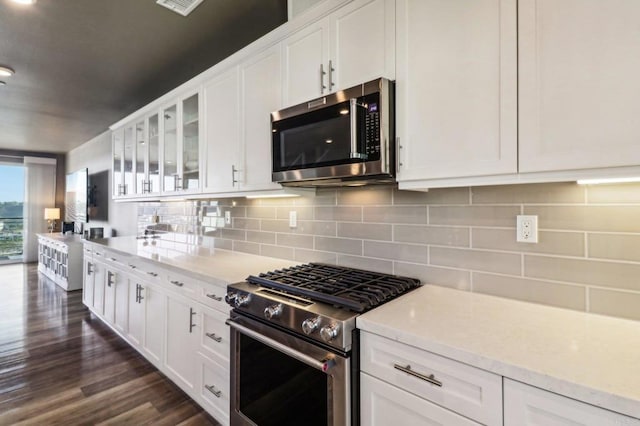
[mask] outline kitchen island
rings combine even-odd
[[[549,424],[550,419],[541,423],[532,422],[535,417],[556,416],[564,421],[584,421],[578,424],[640,424],[640,322],[609,317],[499,298],[440,287],[426,285],[413,292],[359,317],[356,324],[363,332],[363,375],[376,375],[383,352],[367,354],[367,339],[371,338],[373,351],[382,344],[376,339],[382,339],[383,345],[399,345],[398,351],[383,349],[390,357],[396,355],[401,366],[410,362],[411,356],[405,357],[406,353],[416,354],[411,365],[416,371],[419,362],[434,354],[461,367],[469,367],[497,378],[496,393],[505,392],[498,399],[504,398],[504,424]],[[395,368],[380,372],[389,384],[407,383],[412,386],[421,380]],[[442,379],[442,391],[447,390],[447,372],[438,372],[436,367],[420,373]],[[556,406],[573,410],[567,416],[551,407]],[[490,394],[486,393],[478,396],[478,405],[469,411],[474,411]],[[447,407],[452,400],[445,397],[438,404]],[[502,418],[493,418],[499,425]]]

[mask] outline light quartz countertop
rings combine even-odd
[[[36,234],[37,236],[49,239],[55,241],[65,243],[80,243],[84,242],[80,235],[76,234],[71,234],[65,235],[59,232],[52,233],[40,233]]]
[[[358,328],[516,380],[617,412],[640,418],[640,322],[620,319],[477,294],[429,285],[425,286],[356,318]]]
[[[143,259],[159,263],[176,271],[204,281],[219,280],[226,284],[243,281],[251,274],[257,274],[287,267],[300,263],[292,261],[213,248],[213,240],[196,236],[177,234],[163,234],[159,239],[138,239],[132,236],[115,237],[102,239],[84,240],[86,244],[92,244],[127,255],[136,256]]]

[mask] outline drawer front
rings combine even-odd
[[[229,424],[229,409],[230,405],[229,384],[229,365],[223,365],[208,358],[201,355],[199,356],[200,376],[200,380],[198,392],[198,398],[205,409],[222,424]]]
[[[368,374],[394,384],[400,388],[486,425],[502,425],[502,378],[498,375],[425,351],[369,333],[363,332],[361,342],[361,369]]]
[[[169,271],[164,274],[164,280],[163,284],[167,285],[168,287],[181,293],[186,296],[194,297],[199,289],[198,285],[197,280],[178,273],[171,271]]]
[[[210,356],[219,357],[227,363],[229,359],[230,347],[229,337],[230,333],[229,327],[224,323],[228,316],[210,309],[202,309],[202,323],[200,341],[201,339],[201,351]]]
[[[198,300],[207,306],[215,309],[227,315],[230,309],[229,305],[225,301],[226,287],[220,286],[213,284],[201,282],[198,291]]]
[[[120,268],[125,270],[131,262],[131,256],[127,256],[119,253],[109,251],[105,251],[103,255],[103,260],[107,265]]]
[[[433,426],[437,425],[448,426],[480,426],[477,423],[430,402],[373,377],[361,372],[361,421],[362,425],[381,426],[391,425],[406,426]]]
[[[563,425],[572,426],[576,425],[593,426],[640,426],[640,420],[629,417],[531,386],[505,378],[504,383],[504,392],[505,426],[532,426]]]

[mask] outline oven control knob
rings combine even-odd
[[[281,316],[283,309],[283,305],[281,304],[276,304],[268,306],[264,310],[264,314],[265,318],[270,319],[275,319]]]
[[[305,334],[308,335],[312,334],[318,327],[320,323],[320,317],[318,316],[319,317],[309,318],[305,319],[302,323],[302,329]]]
[[[320,335],[322,339],[326,342],[330,342],[331,341],[337,337],[339,333],[339,325],[335,324],[331,324],[325,326],[320,329]]]
[[[228,292],[225,296],[225,302],[230,305],[234,305],[235,301],[235,299],[237,296],[237,294],[230,292]]]
[[[249,293],[244,295],[237,295],[235,298],[235,306],[238,308],[248,305],[250,301],[250,297]]]

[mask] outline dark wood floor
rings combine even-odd
[[[28,424],[39,425],[62,424],[66,425],[91,424],[141,425],[145,424],[174,425],[218,425],[199,406],[84,307],[80,291],[66,293],[46,278],[39,277],[35,265],[0,265],[0,425]]]

